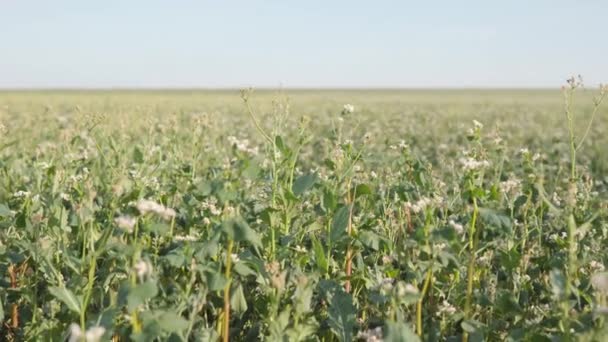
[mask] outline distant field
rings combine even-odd
[[[562,90],[260,90],[242,95],[238,90],[108,91],[1,91],[0,101],[0,296],[3,340],[36,340],[40,335],[56,341],[83,331],[118,340],[264,340],[315,341],[384,339],[388,341],[441,340],[570,340],[600,341],[608,331],[604,323],[608,285],[607,260],[608,106],[594,106],[595,89],[576,89],[566,102]]]

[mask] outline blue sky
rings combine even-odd
[[[31,87],[277,87],[552,87],[561,85],[569,74],[581,73],[589,86],[608,81],[608,27],[604,21],[608,16],[608,0],[565,1],[419,1],[184,1],[132,0],[128,1],[0,0],[0,88]]]

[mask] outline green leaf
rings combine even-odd
[[[321,272],[326,272],[328,268],[328,261],[325,255],[325,253],[322,245],[318,239],[313,236],[311,239],[313,244],[313,247],[314,255],[317,266]]]
[[[233,201],[237,198],[237,193],[236,191],[232,191],[222,187],[222,188],[216,190],[216,195],[218,199],[221,203],[225,203]]]
[[[490,226],[506,231],[511,231],[512,227],[512,222],[509,216],[507,216],[495,210],[486,208],[479,208],[479,213],[480,217],[486,225]]]
[[[244,293],[243,288],[241,284],[237,284],[239,285],[231,291],[230,305],[232,310],[239,314],[243,314],[247,309],[248,307],[246,299]]]
[[[219,233],[218,236],[213,236],[207,241],[196,246],[200,246],[198,251],[195,255],[196,259],[201,262],[205,260],[215,256],[219,252],[220,248],[219,242]]]
[[[257,275],[257,273],[252,269],[244,262],[243,261],[239,261],[235,263],[233,267],[233,271],[243,277],[251,276],[253,275]]]
[[[327,189],[323,192],[322,205],[326,212],[330,212],[336,208],[338,203],[336,195],[331,191],[331,190]]]
[[[0,217],[12,217],[13,215],[12,211],[10,209],[7,205],[3,204],[0,204]]]
[[[197,185],[195,194],[202,196],[208,196],[212,193],[213,189],[213,187],[211,183],[209,182],[202,182]]]
[[[222,222],[222,231],[231,239],[235,241],[242,242],[247,242],[256,247],[261,247],[262,245],[261,240],[258,234],[241,218],[237,218],[229,220]]]
[[[292,187],[292,192],[293,190],[294,195],[299,196],[311,188],[315,183],[317,179],[316,175],[314,174],[307,174],[305,175],[299,176],[295,181]]]
[[[502,266],[509,271],[511,271],[518,267],[520,263],[521,258],[521,254],[518,252],[516,248],[506,251],[499,251],[500,255],[500,260],[501,266]]]
[[[49,287],[49,292],[55,297],[67,305],[68,308],[73,311],[80,314],[81,310],[81,303],[79,299],[69,290],[63,286],[61,287]]]
[[[149,224],[144,226],[145,231],[152,233],[153,233],[160,236],[161,235],[167,234],[170,230],[170,229],[169,225],[160,222],[156,222],[156,223]]]
[[[355,188],[355,197],[359,197],[367,195],[371,195],[373,193],[371,188],[369,185],[365,184],[358,184]]]
[[[287,332],[288,341],[310,341],[312,336],[318,331],[319,325],[313,317],[309,317],[306,321],[298,323],[298,325],[288,329]]]
[[[167,261],[167,263],[173,267],[178,268],[183,266],[186,262],[186,258],[182,250],[177,249],[172,251],[166,255],[162,257],[162,259]]]
[[[158,290],[156,283],[152,281],[148,281],[144,283],[139,284],[134,287],[130,288],[127,298],[129,312],[135,310],[139,305],[143,304],[147,300],[157,296]]]
[[[352,341],[353,337],[352,333],[356,322],[356,312],[351,295],[348,294],[343,291],[339,291],[332,296],[332,298],[328,312],[329,316],[329,324],[332,331],[339,339],[341,341]]]
[[[469,341],[484,341],[484,327],[482,323],[474,320],[465,320],[461,322],[461,326],[463,330],[469,333]]]
[[[310,280],[306,279],[307,280],[299,280],[294,292],[293,298],[294,312],[301,316],[310,312],[311,312],[311,304],[313,296],[313,287]]]
[[[136,163],[143,163],[144,161],[144,157],[142,151],[137,147],[135,147],[133,151],[133,161]]]
[[[94,325],[101,326],[105,327],[107,329],[113,327],[116,319],[121,312],[122,311],[115,307],[108,307],[98,314],[92,321],[95,322]]]
[[[269,336],[268,341],[284,341],[285,332],[289,324],[290,308],[288,307],[279,314],[279,315],[272,320],[268,326]]]
[[[162,331],[170,333],[177,333],[187,329],[189,325],[187,320],[181,316],[173,312],[163,311],[158,314],[157,322]]]
[[[496,301],[495,306],[499,311],[504,313],[513,315],[519,313],[521,309],[517,300],[514,296],[512,292],[508,291],[501,291],[501,293],[496,297],[498,297]]]
[[[379,235],[373,232],[364,230],[360,233],[358,237],[361,242],[367,247],[372,249],[376,251],[379,250],[382,239]]]
[[[550,273],[550,280],[553,294],[555,298],[559,300],[563,298],[566,293],[567,286],[565,277],[561,271],[557,269],[553,269]]]
[[[214,271],[209,270],[204,272],[207,287],[208,287],[210,291],[218,291],[222,290],[227,283],[227,279],[224,276],[224,275],[219,272],[214,270]]]
[[[349,211],[348,206],[341,206],[336,212],[333,217],[331,229],[331,237],[332,241],[337,241],[341,238],[346,237],[346,230],[348,225]]]
[[[404,341],[413,342],[419,342],[420,338],[412,331],[408,324],[401,322],[389,321],[385,323],[385,333],[384,342],[400,342]]]
[[[285,154],[287,148],[281,136],[277,135],[276,137],[275,135],[275,144],[280,151]]]

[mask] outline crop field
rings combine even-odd
[[[561,90],[335,90],[11,91],[0,93],[0,341],[598,341],[607,341],[608,276],[608,106],[602,102],[608,89],[585,89],[573,79]]]

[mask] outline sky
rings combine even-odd
[[[99,1],[65,0],[0,0],[0,88],[234,88],[238,87],[331,88],[559,87],[569,75],[581,74],[589,87],[608,80],[608,0],[563,1],[559,0],[513,1],[329,1],[260,1],[111,0]]]

